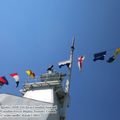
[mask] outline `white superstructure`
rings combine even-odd
[[[34,109],[35,104],[37,106],[41,105],[48,106],[50,106],[49,105],[54,107],[55,106],[57,107],[55,115],[50,112],[44,113],[46,114],[40,113],[42,117],[38,118],[34,117],[15,117],[13,118],[9,117],[4,118],[0,117],[0,120],[39,120],[66,120],[66,116],[67,108],[69,105],[70,86],[71,74],[72,64],[73,58],[74,44],[75,38],[71,47],[70,54],[70,59],[66,62],[60,62],[59,65],[61,67],[65,65],[67,66],[68,70],[67,74],[60,73],[53,70],[53,65],[48,68],[46,73],[41,75],[38,82],[31,83],[27,82],[24,86],[22,90],[19,91],[23,94],[23,97],[19,97],[12,95],[4,94],[0,94],[0,104],[3,105],[19,105],[30,106],[32,105]],[[67,79],[66,80],[64,79],[67,75]],[[65,83],[65,85],[62,84]],[[40,108],[39,110],[41,110]]]

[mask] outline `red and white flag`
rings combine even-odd
[[[19,84],[19,75],[17,73],[13,73],[9,75],[15,79],[16,83],[17,87],[16,85],[17,88]]]
[[[83,62],[85,58],[84,56],[80,56],[78,59],[78,64],[79,70],[82,70]]]

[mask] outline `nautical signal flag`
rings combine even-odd
[[[26,73],[30,78],[35,78],[35,73],[30,70],[27,70]]]
[[[108,63],[112,63],[117,57],[120,53],[120,48],[117,48],[113,56],[108,59],[107,61]]]
[[[117,48],[114,54],[114,58],[118,58],[117,57],[120,53],[120,48]]]
[[[11,77],[15,79],[16,83],[16,87],[18,87],[19,83],[19,75],[17,73],[14,73],[10,74]]]
[[[80,56],[78,59],[78,64],[79,70],[82,70],[82,66],[84,65],[82,65],[85,58],[84,56]]]
[[[64,67],[66,65],[69,69],[71,66],[71,61],[69,60],[65,60],[67,61],[63,61],[58,63],[60,69],[63,65]]]
[[[7,86],[9,84],[7,79],[5,79],[7,78],[3,76],[1,77],[0,78],[0,84],[2,85],[6,84]]]
[[[47,70],[48,71],[52,71],[54,66],[52,65],[50,65]]]
[[[113,55],[112,57],[110,57],[107,61],[108,63],[112,63],[115,59]]]
[[[93,61],[100,60],[104,60],[106,55],[106,51],[102,51],[104,52],[95,53],[94,56],[94,57]]]

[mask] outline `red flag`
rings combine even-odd
[[[82,70],[82,65],[85,58],[84,56],[80,56],[78,59],[78,64],[79,70]]]
[[[15,77],[19,75],[17,73],[13,73],[9,75],[14,78]]]
[[[3,76],[4,77],[0,77],[0,82],[1,84],[5,84],[8,85],[8,83],[7,79]]]
[[[13,73],[9,75],[14,78],[16,82],[17,86],[15,87],[18,87],[19,83],[19,75],[17,73]]]

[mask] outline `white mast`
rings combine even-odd
[[[70,51],[70,66],[68,68],[68,79],[69,83],[68,90],[68,95],[70,91],[71,78],[71,75],[73,62],[73,58],[74,46],[75,42],[75,38],[74,36],[72,43],[72,45]]]
[[[70,63],[68,67],[68,79],[66,81],[65,92],[66,94],[64,99],[64,103],[62,111],[62,113],[64,117],[62,118],[61,119],[61,120],[65,120],[66,119],[67,107],[69,107],[69,96],[70,92],[71,78],[72,68],[73,62],[73,58],[74,46],[75,42],[75,38],[74,36],[72,43],[72,45],[70,51]]]

